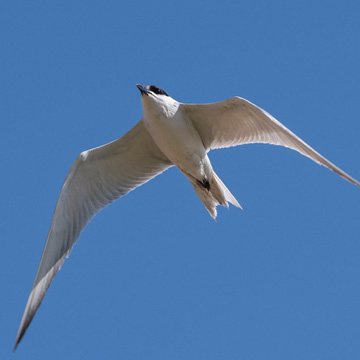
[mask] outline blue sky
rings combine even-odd
[[[101,145],[121,136],[140,120],[142,111],[137,83],[158,85],[180,102],[208,103],[239,95],[264,108],[331,161],[356,178],[360,180],[360,120],[358,109],[360,90],[360,4],[356,1],[225,1],[213,3],[206,1],[138,1],[123,3],[119,1],[5,2],[0,3],[0,102],[2,173],[1,178],[1,241],[0,359],[337,359],[356,359],[360,357],[359,263],[360,241],[360,189],[293,151],[268,145],[252,145],[210,152],[213,168],[245,209],[220,208],[217,223],[210,217],[185,177],[175,167],[103,210],[84,230],[69,259],[54,280],[40,308],[15,354],[10,353],[38,265],[59,191],[72,162],[81,151]]]

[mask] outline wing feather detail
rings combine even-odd
[[[230,147],[240,145],[254,143],[265,143],[275,145],[280,145],[294,150],[311,159],[321,165],[325,166],[353,184],[360,186],[360,183],[321,155],[302,140],[267,112],[259,107],[244,99],[238,97],[234,97],[218,103],[200,105],[192,104],[182,104],[183,110],[192,121],[194,126],[197,130],[207,150]]]
[[[56,205],[47,239],[35,279],[19,329],[14,349],[16,348],[35,314],[52,280],[62,265],[85,226],[99,211],[111,203],[169,168],[172,164],[158,148],[145,128],[144,123],[141,121],[121,138],[103,146],[86,151],[80,154],[72,165],[63,185]]]

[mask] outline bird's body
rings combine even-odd
[[[168,96],[153,96],[145,91],[146,96],[142,96],[143,114],[143,121],[152,138],[158,147],[164,154],[190,181],[199,197],[213,218],[216,219],[216,205],[224,205],[228,207],[228,201],[239,208],[240,205],[230,192],[213,171],[210,160],[207,154],[209,149],[206,149],[198,131],[196,129],[192,120],[188,115],[185,104],[180,103]],[[140,85],[140,90],[145,90]]]
[[[221,205],[228,206],[228,201],[239,208],[241,206],[213,170],[208,155],[209,150],[251,143],[266,143],[288,147],[327,167],[354,184],[360,186],[359,182],[348,175],[314,150],[264,110],[242,98],[236,97],[217,103],[201,105],[183,104],[171,98],[162,90],[152,85],[146,87],[138,85],[142,95],[143,117],[131,130],[122,137],[108,144],[81,153],[72,166],[66,178],[58,199],[42,257],[19,329],[15,345],[16,348],[37,310],[51,282],[86,225],[102,208],[175,165],[188,178],[197,194],[213,218],[217,217],[216,206]]]
[[[211,165],[206,151],[199,135],[189,118],[183,114],[182,107],[180,103],[170,97],[156,98],[153,99],[149,96],[142,96],[143,112],[143,120],[149,132],[156,144],[166,157],[183,172],[201,181],[211,175]]]

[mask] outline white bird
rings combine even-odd
[[[210,150],[252,143],[265,143],[284,146],[292,149],[327,167],[355,185],[360,186],[359,182],[345,173],[318,153],[264,110],[244,99],[235,97],[217,103],[200,105],[180,103],[169,96],[161,89],[153,85],[147,86],[137,85],[141,93],[143,112],[142,119],[124,136],[106,145],[82,152],[74,162],[66,178],[58,199],[45,246],[34,282],[17,335],[14,351],[20,341],[34,316],[52,280],[62,265],[85,226],[98,212],[112,202],[155,177],[175,164],[190,181],[196,193],[214,220],[217,216],[216,207],[222,205],[228,207],[228,203],[242,207],[215,173],[207,154]]]

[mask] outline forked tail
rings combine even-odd
[[[187,176],[191,183],[195,191],[202,202],[212,217],[216,220],[217,212],[216,208],[219,204],[227,207],[229,207],[228,202],[229,202],[235,206],[242,209],[241,205],[238,202],[214,171],[212,171],[212,179],[208,190],[203,184],[199,182],[195,179]]]

